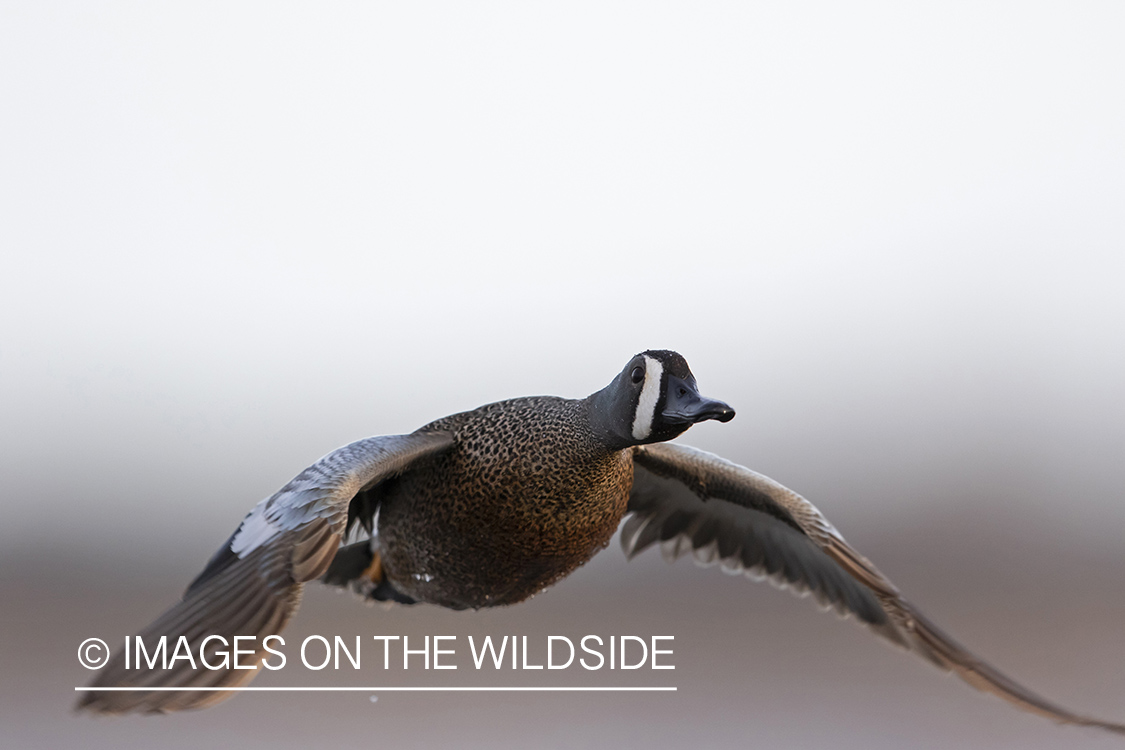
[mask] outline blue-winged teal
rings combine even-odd
[[[304,583],[314,580],[351,588],[367,598],[432,604],[457,609],[513,604],[543,590],[588,560],[607,544],[625,515],[622,542],[629,557],[658,542],[672,557],[691,551],[699,560],[772,580],[799,593],[811,592],[823,605],[858,619],[879,635],[1019,707],[1064,723],[1096,726],[1125,734],[1125,726],[1077,715],[1034,695],[967,651],[920,614],[872,564],[852,548],[810,502],[772,480],[707,452],[667,443],[701,420],[730,421],[735,413],[727,404],[701,397],[684,357],[672,351],[651,350],[635,356],[608,386],[586,398],[526,397],[495,403],[435,421],[411,434],[366,438],[329,453],[253,509],[176,604],[140,634],[148,643],[166,634],[172,644],[185,635],[195,654],[206,635],[258,637],[280,632],[298,606]],[[250,680],[257,670],[192,670],[186,659],[172,670],[126,670],[120,652],[91,686],[235,686]],[[220,692],[94,692],[86,692],[78,706],[96,712],[167,711],[206,706],[232,694]],[[341,548],[341,542],[355,523],[372,533],[370,539]]]

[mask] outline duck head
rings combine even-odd
[[[592,427],[596,435],[612,448],[619,449],[631,446],[670,440],[682,434],[693,424],[712,419],[728,423],[735,415],[734,410],[724,402],[706,398],[699,394],[695,379],[683,357],[676,352],[668,350],[648,350],[633,357],[617,377],[606,387],[588,397]]]

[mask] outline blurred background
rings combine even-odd
[[[311,684],[676,684],[673,694],[378,694],[244,694],[202,713],[106,720],[73,715],[74,689],[91,677],[74,656],[81,640],[97,635],[115,647],[173,602],[252,505],[328,450],[366,435],[409,431],[437,417],[507,397],[541,393],[581,397],[605,385],[637,350],[674,347],[688,358],[704,393],[732,403],[737,420],[698,426],[681,440],[760,470],[807,496],[922,609],[983,657],[1054,701],[1104,718],[1125,719],[1125,99],[1125,5],[1074,1],[1023,3],[381,3],[5,3],[0,12],[0,459],[5,485],[0,533],[0,745],[25,748],[388,747],[778,746],[792,748],[1112,748],[1120,739],[1022,714],[784,592],[650,553],[627,565],[617,544],[549,592],[515,608],[476,613],[370,608],[314,586],[287,635],[468,634],[675,636],[675,671],[605,674],[315,673]],[[281,670],[255,684],[292,685],[303,674]]]

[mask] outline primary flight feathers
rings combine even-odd
[[[149,642],[166,635],[170,644],[184,635],[196,655],[207,635],[258,637],[279,633],[298,607],[304,583],[315,579],[350,588],[368,598],[466,609],[516,603],[561,579],[602,548],[628,514],[620,539],[629,558],[657,543],[670,559],[690,552],[697,560],[769,580],[856,619],[878,635],[1018,707],[1063,723],[1091,726],[1125,734],[1125,725],[1077,715],[1034,694],[979,659],[931,623],[803,497],[762,475],[704,451],[666,443],[702,420],[730,421],[735,412],[725,403],[702,397],[686,361],[674,351],[652,350],[636,355],[607,387],[582,400],[542,397],[511,399],[440,419],[411,434],[367,438],[330,453],[254,508],[176,604],[137,635]],[[102,713],[162,712],[207,706],[231,696],[230,691],[144,691],[148,687],[235,687],[251,680],[258,670],[195,669],[184,659],[171,669],[127,669],[120,651],[81,697],[79,708]],[[374,532],[369,540],[341,549],[340,543],[354,523]],[[136,687],[139,691],[97,691],[98,687]],[[213,640],[203,651],[212,659],[220,644]]]

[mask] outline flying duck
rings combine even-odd
[[[657,543],[673,557],[690,552],[700,561],[774,582],[861,622],[876,634],[1020,708],[1065,723],[1097,727],[1125,734],[1125,726],[1076,714],[1039,697],[970,653],[921,614],[872,563],[851,547],[812,503],[771,479],[713,454],[668,442],[702,420],[730,421],[736,413],[727,403],[702,397],[685,359],[673,350],[650,350],[634,356],[608,386],[581,400],[542,396],[502,401],[440,419],[410,434],[370,437],[329,453],[254,507],[188,588],[182,599],[139,634],[147,643],[167,635],[170,644],[185,636],[195,654],[206,636],[255,636],[254,645],[281,631],[298,607],[304,584],[316,580],[351,589],[365,598],[463,609],[515,604],[541,591],[573,571],[606,546],[626,515],[620,540],[629,558]],[[184,659],[170,669],[127,669],[120,651],[89,687],[236,687],[252,679],[257,669],[195,670]],[[85,692],[77,707],[98,713],[163,712],[204,707],[234,694],[220,691],[93,691]],[[341,546],[356,525],[370,533],[369,540]],[[250,664],[269,654],[259,649]]]

